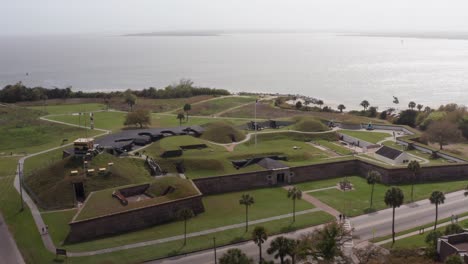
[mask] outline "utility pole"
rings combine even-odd
[[[22,182],[22,174],[20,162],[22,161],[18,162],[18,176],[20,191],[21,207],[20,211],[23,211],[24,209],[23,193]]]
[[[217,264],[217,259],[216,244],[216,239],[217,238],[213,237],[213,242],[214,256],[215,264]]]

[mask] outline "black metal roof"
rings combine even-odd
[[[376,151],[376,155],[377,154],[390,159],[393,160],[394,160],[403,153],[402,151],[392,148],[386,146],[382,146],[379,150]]]

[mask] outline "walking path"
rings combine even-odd
[[[0,263],[11,264],[23,264],[25,263],[21,254],[11,234],[8,229],[8,227],[1,213],[0,214],[0,257]]]
[[[304,193],[302,194],[306,193],[305,194],[321,191],[333,189],[337,189],[337,186],[330,186],[332,187],[327,187],[323,188],[310,190],[302,192]]]
[[[419,231],[415,231],[405,234],[395,237],[395,240],[398,240],[413,236],[418,235],[422,235]],[[374,243],[375,244],[380,246],[388,243],[392,242],[392,238],[390,238],[388,239]],[[452,222],[450,221],[446,221],[448,222],[441,223],[436,226],[438,227],[443,227],[452,224]],[[466,216],[458,219],[458,221],[462,221],[468,219],[468,216]],[[432,227],[428,227],[424,229],[432,230]],[[424,232],[423,234],[425,234]]]
[[[136,243],[115,247],[92,251],[82,252],[68,252],[68,256],[75,257],[86,256],[90,256],[107,253],[123,250],[135,248],[148,246],[158,244],[184,239],[184,234],[175,236],[159,239],[147,241]],[[236,224],[214,228],[197,232],[189,233],[187,234],[187,238],[200,236],[228,230],[238,228],[245,227],[245,223]],[[258,224],[291,217],[294,215],[291,213],[288,214],[280,215],[272,217],[249,221],[250,225]],[[317,208],[296,212],[296,215],[301,215],[321,211],[321,209]]]
[[[333,208],[327,205],[316,198],[308,194],[303,192],[302,195],[302,199],[314,205],[315,207],[332,215],[336,218],[340,215],[340,212]],[[294,186],[288,186],[290,185],[282,187],[287,190],[292,187]]]

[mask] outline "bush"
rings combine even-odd
[[[461,258],[458,254],[453,254],[446,258],[445,262],[443,263],[448,264],[463,264],[463,262]]]
[[[416,119],[418,112],[414,110],[406,110],[401,112],[399,117],[396,121],[395,123],[401,125],[407,125],[413,127],[415,127],[416,121]]]

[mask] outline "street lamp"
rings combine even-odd
[[[217,259],[216,244],[216,239],[217,238],[213,237],[213,244],[214,256],[215,264],[217,264]]]

